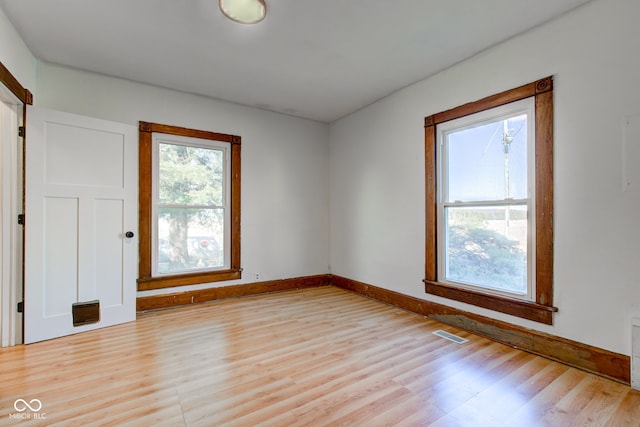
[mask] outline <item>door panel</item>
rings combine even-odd
[[[51,184],[58,184],[75,186],[102,187],[120,189],[124,186],[123,179],[124,134],[97,129],[90,129],[64,124],[50,122],[46,124],[47,142],[44,148],[45,153],[46,183]],[[100,159],[98,162],[86,161],[93,158]]]
[[[94,228],[96,236],[93,249],[93,263],[95,267],[93,271],[96,294],[104,308],[117,306],[123,304],[126,290],[123,286],[110,286],[114,283],[122,283],[120,279],[123,274],[122,260],[124,256],[121,234],[124,229],[124,225],[121,220],[123,216],[123,203],[119,200],[95,200],[95,211]],[[91,296],[87,295],[85,300],[90,300]]]
[[[45,286],[41,288],[43,295],[42,310],[45,318],[51,318],[64,315],[69,311],[67,301],[76,298],[78,259],[78,241],[77,226],[78,198],[45,197],[43,203],[43,219],[44,223],[42,243],[43,247],[43,284],[56,284],[55,289]],[[31,260],[27,256],[27,264],[32,265]]]
[[[135,308],[137,253],[137,237],[125,238],[125,231],[133,231],[137,236],[137,129],[132,126],[60,112],[30,107],[28,111],[26,151],[25,302],[25,342],[29,343],[135,320]],[[100,305],[99,321],[81,326],[73,326],[72,304],[88,301],[98,300]]]

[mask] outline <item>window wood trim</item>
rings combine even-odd
[[[426,215],[425,280],[425,292],[431,294],[455,300],[547,324],[553,324],[553,313],[559,310],[553,306],[553,81],[552,76],[429,116],[424,118],[425,134],[425,179]],[[535,302],[496,295],[474,290],[465,289],[438,282],[437,259],[437,207],[436,190],[437,180],[436,171],[437,141],[436,128],[438,124],[520,100],[535,96],[535,169],[536,266],[536,297]]]
[[[241,200],[240,186],[241,182],[241,137],[239,136],[140,121],[139,126],[139,266],[138,288],[139,291],[237,279],[241,279],[240,244],[241,230],[240,226]],[[231,236],[230,269],[152,277],[152,255],[151,251],[152,227],[152,133],[161,133],[230,143],[231,149],[230,175],[231,179],[231,201],[230,205],[231,213]]]

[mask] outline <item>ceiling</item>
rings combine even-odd
[[[414,82],[421,80],[500,42],[541,24],[590,0],[266,0],[268,9],[265,20],[254,26],[236,24],[224,18],[218,8],[217,0],[0,0],[0,5],[35,56],[40,60],[224,100],[324,122],[332,122]]]

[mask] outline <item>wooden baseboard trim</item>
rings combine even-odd
[[[136,308],[138,312],[200,303],[214,300],[262,294],[304,288],[325,286],[330,284],[330,279],[328,275],[318,275],[314,276],[310,276],[245,284],[199,290],[143,297],[137,298]]]
[[[630,385],[630,357],[574,341],[500,321],[436,303],[420,299],[364,283],[333,275],[330,278],[331,285],[354,292],[373,299],[411,311],[437,321],[466,330],[473,333],[583,370]]]
[[[361,282],[333,275],[310,276],[214,288],[137,298],[137,312],[193,304],[220,299],[256,295],[303,288],[331,285],[422,315],[429,318],[550,359],[630,385],[630,357],[574,341],[500,321],[429,301],[420,299]]]

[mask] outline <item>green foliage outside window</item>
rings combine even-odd
[[[516,239],[509,238],[502,232],[492,229],[489,222],[503,226],[505,209],[475,211],[461,210],[450,212],[450,224],[448,228],[448,258],[447,279],[453,281],[484,286],[491,288],[518,293],[526,293],[527,287],[527,255],[520,242]],[[510,222],[526,221],[521,216],[525,213],[521,211],[509,211],[513,217]]]
[[[215,268],[224,266],[223,254],[224,212],[224,154],[222,150],[175,144],[159,143],[159,194],[158,217],[159,238],[158,243],[158,271],[162,273],[182,272],[200,268]]]

